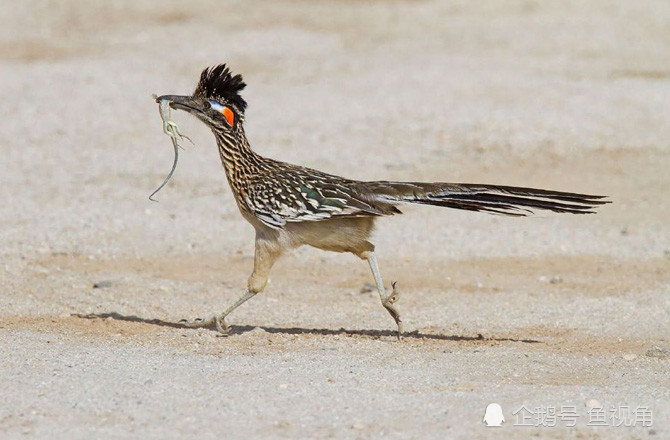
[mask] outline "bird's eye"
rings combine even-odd
[[[211,104],[207,101],[206,100],[203,104],[203,109],[205,110],[209,110],[211,108]]]

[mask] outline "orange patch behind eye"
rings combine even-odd
[[[233,111],[229,108],[228,107],[224,107],[221,112],[226,119],[230,126],[234,126],[234,115]]]

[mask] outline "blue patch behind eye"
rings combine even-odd
[[[207,102],[209,102],[213,110],[220,112],[223,110],[224,106],[215,101],[210,100]]]

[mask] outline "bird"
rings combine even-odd
[[[225,173],[241,215],[255,228],[254,266],[245,291],[226,308],[208,319],[182,320],[183,325],[190,328],[215,326],[218,331],[225,334],[230,330],[225,320],[231,312],[265,289],[272,267],[280,256],[305,244],[326,251],[353,254],[368,263],[383,307],[395,321],[399,340],[405,330],[397,304],[400,294],[394,282],[389,291],[384,285],[371,236],[375,222],[383,217],[401,214],[400,206],[407,204],[428,205],[518,217],[531,215],[536,210],[547,210],[559,213],[592,214],[597,207],[611,202],[604,196],[502,185],[435,182],[373,181],[355,180],[261,156],[251,148],[244,129],[247,103],[240,93],[246,86],[242,75],[233,73],[225,63],[204,68],[192,95],[163,95],[156,98],[157,103],[169,102],[170,108],[187,112],[203,122],[213,133]]]

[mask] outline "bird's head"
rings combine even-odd
[[[213,130],[228,132],[238,129],[243,120],[247,103],[240,95],[240,91],[246,87],[241,75],[233,75],[225,64],[206,68],[201,74],[200,79],[192,96],[170,95],[164,95],[156,98],[157,103],[168,99],[172,108],[186,111],[197,117]]]

